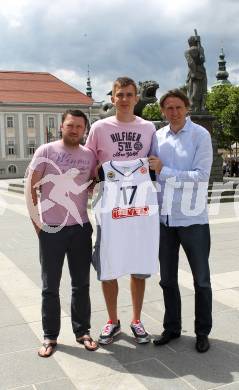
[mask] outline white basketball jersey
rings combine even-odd
[[[100,269],[99,276],[100,280],[111,280],[127,274],[154,274],[158,272],[159,228],[159,220],[157,194],[149,173],[149,167],[147,158],[127,161],[111,161],[105,162],[102,166],[104,174],[104,184],[102,196],[96,207],[96,218],[100,225],[101,235],[100,239],[99,256]]]

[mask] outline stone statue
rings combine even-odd
[[[138,88],[139,100],[135,107],[134,112],[135,115],[140,116],[142,115],[143,108],[148,104],[157,102],[156,92],[159,87],[159,84],[155,81],[150,80],[150,81],[139,82]],[[110,116],[115,115],[115,108],[112,103],[105,103],[103,107],[101,114],[100,112],[100,117],[102,118]],[[111,91],[108,95],[112,95]]]
[[[197,34],[197,30],[193,30],[195,31],[195,36],[191,36],[188,40],[189,45],[189,49],[185,51],[185,57],[187,61],[188,65],[188,73],[186,82],[187,88],[187,94],[190,101],[191,107],[192,112],[200,112],[205,111],[205,101],[207,90],[207,79],[206,70],[204,66],[205,59],[204,50],[201,45],[200,38]]]

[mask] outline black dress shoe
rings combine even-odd
[[[159,345],[163,345],[169,343],[172,339],[179,338],[181,334],[180,333],[176,333],[165,330],[161,335],[153,340],[154,345],[159,346]]]
[[[196,338],[196,342],[195,347],[198,352],[202,353],[207,352],[210,347],[209,340],[207,335],[198,335]]]

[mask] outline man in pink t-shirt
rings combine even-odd
[[[116,109],[116,115],[97,121],[92,126],[86,144],[88,148],[94,151],[99,164],[103,163],[110,160],[132,160],[145,157],[149,155],[155,135],[155,128],[152,123],[134,115],[134,108],[138,100],[137,91],[137,87],[134,81],[127,77],[120,77],[114,82],[112,92],[112,102]],[[102,286],[108,313],[109,319],[102,331],[99,338],[99,343],[104,344],[108,344],[112,342],[114,337],[121,332],[117,311],[118,282],[116,280],[103,281]],[[138,343],[148,343],[150,339],[140,319],[145,289],[145,278],[150,275],[131,275],[131,290],[133,309],[133,314],[131,324],[131,329]]]
[[[87,188],[91,182],[92,173],[95,169],[96,161],[93,152],[79,144],[85,132],[87,121],[85,114],[79,110],[68,110],[63,114],[61,127],[62,139],[57,141],[42,145],[36,151],[29,167],[26,188],[26,196],[29,213],[39,239],[40,259],[42,274],[42,322],[44,334],[44,342],[37,354],[42,357],[50,357],[55,350],[60,329],[60,307],[59,288],[65,254],[67,256],[72,288],[71,311],[72,328],[77,342],[83,344],[87,350],[97,350],[97,344],[89,335],[91,312],[89,290],[89,279],[92,249],[91,237],[92,233],[92,228],[87,215],[87,205],[88,193]],[[40,196],[38,200],[38,189]]]

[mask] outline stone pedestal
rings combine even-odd
[[[218,152],[217,140],[212,136],[213,155],[213,161],[211,173],[210,178],[210,183],[217,182],[223,182],[223,167],[222,169],[223,161],[221,156]],[[208,112],[198,113],[191,112],[190,115],[191,120],[207,129],[210,133],[212,135],[213,121],[214,123],[215,117],[209,114]]]

